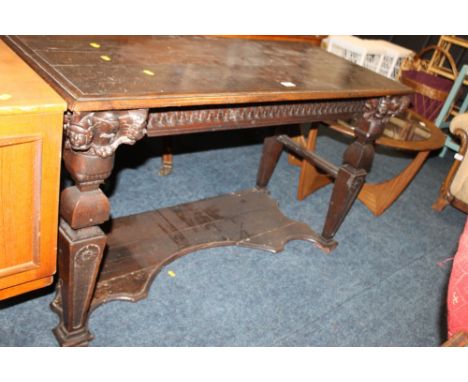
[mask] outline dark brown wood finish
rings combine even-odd
[[[385,126],[383,134],[376,140],[376,144],[397,149],[416,152],[416,156],[400,173],[389,179],[378,183],[365,183],[357,198],[375,215],[379,216],[396,200],[417,173],[432,150],[440,149],[445,141],[445,135],[431,122],[408,109],[405,114],[404,119],[391,118],[389,123]],[[292,163],[301,166],[301,171],[299,179],[297,198],[302,201],[310,194],[333,181],[331,174],[323,173],[324,169],[309,161],[309,163]],[[343,121],[328,121],[328,127],[347,136],[355,137],[354,128]],[[318,128],[310,129],[308,140],[301,141],[301,146],[308,150],[315,151]],[[407,125],[408,121],[412,121],[412,125]]]
[[[329,176],[336,178],[339,172],[339,168],[333,164],[325,160],[321,157],[312,151],[305,148],[296,142],[292,139],[285,135],[281,135],[277,138],[286,148],[318,168],[323,171]]]
[[[409,92],[404,86],[342,59],[306,42],[267,41],[194,36],[46,36],[5,37],[5,41],[44,77],[67,101],[70,110],[85,111],[182,106],[352,98],[404,94]]]
[[[107,198],[98,186],[111,174],[115,151],[120,144],[132,144],[144,136],[147,116],[147,110],[132,110],[130,111],[102,112],[89,112],[69,114],[65,116],[65,126],[64,161],[66,167],[76,184],[63,190],[61,195],[60,212],[62,218],[59,229],[59,245],[58,268],[60,279],[57,291],[57,296],[52,305],[53,310],[59,314],[61,321],[53,332],[62,346],[84,346],[93,338],[87,327],[90,306],[95,288],[96,280],[106,244],[106,234],[97,226],[109,219],[110,206]]]
[[[91,309],[96,309],[100,304],[114,300],[138,301],[146,296],[152,281],[161,268],[182,255],[201,249],[220,246],[235,245],[265,250],[276,253],[282,250],[288,241],[298,239],[305,240],[318,244],[319,236],[305,224],[286,218],[279,209],[276,202],[264,191],[252,189],[140,214],[114,219],[112,231],[108,236],[108,250],[105,256],[92,303]]]
[[[359,99],[350,101],[337,100],[332,102],[326,102],[314,101],[308,102],[253,104],[246,106],[231,105],[220,108],[195,108],[178,110],[170,109],[157,110],[150,113],[147,130],[147,135],[151,137],[202,132],[212,130],[218,131],[232,129],[252,128],[266,126],[284,125],[323,120],[325,115],[338,119],[349,118],[357,114],[361,114],[365,105],[365,100]]]
[[[195,249],[219,245],[246,245],[269,250],[280,250],[289,239],[310,240],[327,252],[337,244],[332,239],[354,201],[373,159],[373,142],[380,135],[382,122],[405,107],[408,88],[327,53],[307,43],[275,41],[261,41],[190,36],[180,37],[115,36],[111,37],[70,36],[28,37],[5,37],[5,40],[68,101],[69,112],[65,117],[64,162],[77,185],[63,190],[61,197],[61,211],[59,268],[60,280],[57,296],[52,305],[62,319],[54,332],[61,345],[86,345],[92,337],[87,326],[90,311],[101,303],[115,299],[137,300],[145,296],[151,281],[164,264]],[[337,177],[322,235],[318,235],[301,223],[289,220],[281,214],[265,190],[283,146],[295,149],[282,130],[266,139],[257,182],[257,190],[212,199],[113,221],[114,230],[107,237],[98,226],[109,218],[110,203],[98,187],[112,171],[115,150],[122,144],[131,144],[144,136],[169,136],[177,134],[280,125],[353,117],[357,119],[356,140],[345,153],[343,164],[339,169],[313,153],[302,152],[307,158],[329,169]],[[155,228],[142,230],[139,224]],[[160,220],[170,214],[174,219]],[[106,241],[110,244],[105,255]]]
[[[343,163],[339,170],[335,180],[335,185],[333,189],[329,207],[322,234],[323,240],[328,241],[332,239],[341,225],[349,210],[356,199],[364,183],[367,173],[371,168],[375,152],[374,145],[375,141],[382,133],[385,125],[391,117],[402,113],[407,107],[409,103],[409,98],[391,97],[376,99],[371,100],[366,103],[366,108],[362,116],[355,124],[355,130],[356,140],[345,150],[343,158]]]

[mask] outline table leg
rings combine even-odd
[[[87,327],[88,311],[96,282],[96,278],[106,242],[106,236],[99,228],[89,229],[73,230],[66,222],[62,221],[59,230],[59,256],[58,269],[60,277],[56,298],[52,304],[52,309],[59,314],[61,320],[58,326],[54,329],[54,333],[61,346],[86,346],[93,338]]]
[[[113,168],[114,152],[121,143],[132,144],[145,134],[147,111],[143,110],[118,112],[76,113],[66,118],[66,137],[63,157],[66,168],[77,185],[62,190],[60,210],[61,219],[58,244],[59,248],[58,264],[59,280],[56,297],[51,307],[60,316],[60,323],[53,331],[61,346],[86,346],[93,337],[87,327],[89,309],[106,243],[106,235],[98,226],[109,219],[110,205],[108,199],[98,187],[110,174]]]
[[[163,149],[163,153],[161,159],[161,166],[159,171],[159,175],[162,176],[167,176],[171,174],[173,167],[173,156],[172,151],[173,143],[170,135],[162,138]]]
[[[261,189],[266,188],[273,173],[279,159],[281,155],[283,147],[282,143],[278,141],[278,131],[272,136],[264,138],[263,150],[258,172],[257,175],[257,181],[256,183],[257,187]]]
[[[358,119],[355,125],[355,131],[356,139],[346,150],[343,157],[343,163],[338,172],[333,189],[326,219],[322,233],[323,242],[324,246],[333,241],[333,238],[357,197],[364,183],[367,173],[371,168],[375,152],[374,147],[375,140],[381,135],[386,124],[389,118],[402,112],[407,106],[409,101],[407,97],[385,97],[378,99],[373,99],[368,101],[363,116]]]

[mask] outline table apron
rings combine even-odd
[[[327,102],[316,102],[281,104],[237,106],[217,108],[158,111],[150,112],[147,127],[147,135],[151,137],[201,132],[283,125],[322,121],[328,119],[348,119],[364,111],[366,100],[358,100],[344,101],[340,100]]]

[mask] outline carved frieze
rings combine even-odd
[[[148,136],[153,136],[201,130],[212,127],[221,129],[230,128],[268,126],[292,123],[310,122],[337,117],[341,118],[350,117],[357,113],[363,113],[365,100],[339,101],[331,102],[316,102],[281,104],[238,106],[202,109],[159,111],[150,114],[148,125]]]

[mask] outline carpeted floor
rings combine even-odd
[[[138,303],[112,302],[97,309],[90,318],[89,327],[96,337],[90,346],[439,346],[446,338],[445,296],[451,263],[466,216],[450,206],[439,215],[430,208],[453,159],[433,156],[393,206],[379,218],[374,217],[360,202],[356,202],[336,237],[340,246],[330,255],[326,255],[307,242],[295,241],[288,244],[283,252],[275,254],[245,248],[227,247],[199,251],[181,258],[164,268],[154,282],[148,298]],[[112,202],[112,215],[116,217],[253,187],[261,151],[262,130],[250,130],[241,137],[233,132],[191,135],[175,139],[175,169],[169,177],[158,176],[161,152],[159,140],[146,139],[137,143],[138,149],[123,146],[119,149],[115,171],[104,188]],[[53,287],[0,303],[0,346],[57,346],[51,330],[59,321],[48,305],[53,297]],[[290,166],[284,153],[269,185],[272,196],[277,199],[283,212],[289,217],[306,222],[320,232],[332,186],[325,187],[300,203],[295,197],[300,168]],[[408,157],[380,150],[368,180],[383,180],[396,173],[408,163]],[[346,140],[324,131],[319,140],[318,151],[339,164]],[[167,271],[173,271],[176,277],[170,277]]]

